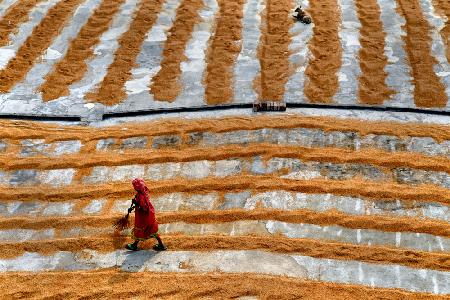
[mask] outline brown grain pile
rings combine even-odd
[[[421,7],[418,0],[397,0],[398,5],[397,10],[399,14],[405,18],[406,22],[403,28],[407,34],[402,37],[405,43],[405,49],[407,53],[411,68],[411,76],[413,77],[414,91],[414,101],[417,107],[445,107],[447,102],[447,97],[444,86],[434,71],[433,66],[438,62],[431,54],[431,30],[430,26],[424,17]]]
[[[313,36],[310,41],[309,46],[312,56],[305,71],[306,76],[304,92],[310,102],[317,103],[329,103],[334,102],[332,98],[338,90],[339,86],[337,73],[341,67],[342,61],[342,49],[338,34],[341,21],[341,14],[340,9],[336,0],[311,0],[309,11],[314,23]]]
[[[431,137],[439,143],[450,139],[450,125],[442,125],[423,123],[402,123],[390,121],[371,121],[352,118],[345,118],[314,116],[305,116],[294,114],[285,114],[283,115],[230,116],[220,118],[198,119],[166,118],[160,121],[134,122],[127,123],[125,131],[122,124],[99,128],[79,126],[63,126],[38,122],[22,121],[0,121],[0,138],[13,141],[18,141],[22,139],[45,139],[46,142],[77,139],[86,142],[109,138],[126,138],[136,136],[151,136],[177,134],[185,134],[195,132],[227,132],[237,130],[255,130],[265,128],[277,128],[282,129],[301,128],[320,129],[326,132],[339,131],[345,132],[349,131],[358,133],[362,137],[370,134],[383,135],[390,135],[398,137]],[[95,149],[94,143],[91,150]]]
[[[153,95],[155,100],[162,101],[173,102],[181,91],[180,77],[181,73],[181,62],[186,59],[184,54],[186,46],[192,35],[195,26],[201,19],[199,15],[199,11],[203,6],[203,0],[184,0],[178,8],[176,18],[169,32],[168,37],[165,43],[162,55],[161,69],[152,79],[150,90]]]
[[[406,299],[417,300],[448,299],[448,297],[421,293],[414,293],[396,289],[369,288],[360,286],[310,281],[277,276],[250,274],[233,274],[209,273],[205,274],[179,273],[129,273],[111,269],[102,271],[56,272],[50,272],[38,274],[30,273],[15,273],[8,275],[0,274],[0,287],[6,298],[45,298],[86,299],[183,299],[206,298],[236,298],[244,296],[253,296],[262,299],[299,299],[297,298],[324,300],[334,299],[339,300],[358,299],[384,299],[401,300]]]
[[[206,102],[211,105],[233,102],[233,75],[234,77],[233,67],[241,49],[242,27],[243,10],[244,0],[219,0],[220,7],[218,21],[216,25],[215,32],[209,44],[207,55],[207,64],[205,80],[205,92]]]
[[[285,91],[285,85],[291,74],[289,60],[290,53],[289,48],[291,41],[289,30],[292,25],[293,21],[291,16],[291,12],[293,7],[293,2],[289,0],[267,0],[266,5],[261,24],[261,33],[260,42],[258,48],[258,55],[260,62],[261,71],[254,81],[254,86],[259,96],[259,99],[263,101],[282,101]]]
[[[387,75],[384,69],[388,63],[387,58],[384,52],[386,34],[383,30],[381,19],[380,8],[376,0],[356,0],[355,5],[356,5],[358,17],[361,23],[360,34],[360,40],[361,46],[359,54],[361,73],[359,77],[359,100],[361,103],[375,105],[382,105],[394,92],[388,88],[385,82]]]

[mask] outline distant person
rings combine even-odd
[[[152,248],[157,251],[162,251],[167,249],[164,245],[158,233],[158,224],[155,218],[155,210],[149,199],[148,190],[143,179],[137,178],[132,181],[133,186],[137,193],[132,201],[132,204],[128,210],[128,214],[132,212],[135,208],[135,215],[134,228],[132,231],[131,236],[135,239],[134,243],[126,245],[126,249],[137,251],[139,250],[138,245],[139,241],[143,241],[154,237],[159,243]]]
[[[305,24],[310,24],[311,22],[311,17],[304,12],[301,8],[301,6],[300,6],[294,10],[298,14],[293,16],[296,20],[301,22]]]

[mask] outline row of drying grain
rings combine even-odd
[[[425,292],[435,294],[448,294],[450,232],[448,207],[450,203],[449,188],[425,183],[424,179],[435,175],[420,173],[419,178],[412,178],[415,170],[441,173],[449,178],[448,153],[431,155],[414,153],[413,149],[447,147],[450,137],[447,126],[291,116],[238,117],[225,119],[169,120],[94,128],[20,122],[2,122],[0,138],[4,144],[0,159],[0,283],[34,272],[27,280],[36,283],[51,270],[55,277],[69,275],[68,271],[101,272],[117,270],[132,272],[158,272],[175,277],[185,272],[208,275],[219,270],[218,280],[223,280],[232,274],[246,272],[248,276],[273,276],[276,282],[290,279],[332,282],[344,290],[353,283],[353,292],[372,286],[375,297],[388,293]],[[158,254],[147,250],[131,254],[124,251],[128,231],[114,236],[111,223],[128,209],[133,194],[130,179],[138,176],[147,180],[163,238],[170,251]],[[366,164],[370,173],[376,177],[391,168],[403,167],[412,181],[401,183],[383,180],[345,177],[349,171],[339,163]],[[333,179],[307,168],[308,161],[326,162]],[[81,171],[79,178],[65,185],[58,181],[64,168]],[[31,180],[38,173],[48,171],[41,182]],[[10,172],[15,172],[14,180],[3,182]],[[143,243],[142,248],[150,249],[152,243]],[[307,144],[308,136],[315,144]],[[397,288],[388,291],[379,288]]]
[[[257,99],[278,101],[351,104],[358,102],[363,104],[428,107],[445,107],[450,89],[449,71],[450,65],[445,57],[447,30],[443,25],[449,10],[442,1],[421,1],[387,3],[383,0],[307,2],[261,0],[237,1],[161,1],[150,4],[144,1],[50,1],[21,1],[5,4],[0,21],[2,63],[0,91],[4,93],[41,92],[43,101],[81,96],[90,101],[111,105],[118,104],[129,105],[136,101],[159,101],[190,105],[213,104],[253,101]],[[312,25],[294,23],[291,17],[292,9],[300,3],[307,7],[314,21]]]

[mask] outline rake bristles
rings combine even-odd
[[[123,217],[122,217],[113,223],[113,227],[114,227],[116,231],[121,231],[125,229],[130,227],[129,214],[128,214]]]

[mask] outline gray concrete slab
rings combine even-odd
[[[222,178],[228,176],[237,176],[245,174],[254,175],[272,175],[290,179],[301,180],[309,179],[346,180],[358,178],[368,181],[389,183],[393,182],[412,186],[424,184],[430,184],[445,188],[450,190],[450,175],[445,172],[428,171],[402,167],[396,168],[389,171],[384,171],[377,167],[369,164],[343,164],[309,161],[303,161],[299,159],[283,158],[273,158],[267,161],[259,156],[245,157],[228,160],[210,161],[206,160],[185,162],[181,163],[172,162],[142,165],[138,164],[115,166],[93,166],[91,173],[80,178],[82,184],[94,184],[132,180],[136,177],[153,180],[161,180],[179,178],[192,179],[202,179],[208,176]],[[3,185],[20,186],[40,185],[65,186],[79,182],[73,182],[76,168],[46,170],[28,169],[9,171],[3,171],[0,175]]]
[[[339,89],[333,98],[336,103],[343,104],[354,104],[358,103],[358,77],[361,73],[358,56],[361,46],[359,40],[359,30],[361,26],[358,16],[357,16],[355,4],[353,0],[339,0],[338,2],[341,9],[341,25],[339,33],[340,42],[343,49],[342,56],[342,65],[338,73]]]
[[[120,250],[108,253],[100,253],[89,249],[75,253],[69,252],[59,252],[46,256],[35,253],[26,252],[22,256],[12,259],[0,259],[0,272],[21,271],[29,271],[34,272],[56,270],[90,270],[117,267],[126,272],[197,272],[252,273],[285,276],[303,279],[352,284],[359,284],[373,287],[394,288],[399,288],[411,291],[444,294],[450,293],[450,288],[448,284],[450,280],[450,272],[425,269],[416,269],[404,266],[392,264],[374,264],[361,262],[330,259],[321,259],[298,255],[289,255],[259,251],[216,251],[206,252],[184,251],[173,251],[159,252],[149,251],[131,252]]]
[[[292,39],[289,49],[291,51],[289,59],[292,66],[295,70],[294,74],[291,75],[285,87],[286,91],[283,100],[286,102],[303,103],[308,102],[303,90],[305,82],[305,72],[308,62],[311,58],[311,54],[309,49],[308,44],[313,34],[314,22],[310,24],[304,24],[301,22],[295,22],[291,28],[290,32]],[[309,8],[309,0],[296,0],[296,4],[306,10]]]
[[[157,212],[162,212],[196,210],[213,210],[242,209],[252,210],[260,206],[269,209],[278,209],[287,210],[306,209],[321,212],[329,210],[336,210],[345,214],[354,215],[374,215],[396,217],[411,217],[433,219],[448,222],[450,221],[450,214],[449,207],[442,204],[427,202],[374,199],[366,199],[355,197],[340,196],[329,194],[313,194],[297,193],[280,190],[271,191],[259,193],[255,191],[246,190],[239,192],[233,192],[225,193],[221,199],[216,192],[201,194],[169,193],[150,197]],[[54,203],[39,201],[0,201],[0,216],[6,218],[14,217],[55,216],[73,216],[97,214],[101,213],[108,214],[124,213],[131,204],[130,199],[114,200],[110,209],[106,199],[95,199],[80,209],[75,209],[78,205],[78,200]]]
[[[241,50],[237,58],[234,68],[234,101],[238,103],[248,103],[257,100],[257,95],[253,87],[253,81],[260,71],[260,64],[257,55],[257,49],[261,34],[260,30],[261,22],[261,15],[265,8],[265,0],[246,0],[243,10],[244,14],[242,21],[243,25]]]
[[[411,70],[404,48],[404,43],[402,39],[406,34],[402,27],[405,23],[405,19],[396,12],[397,6],[396,1],[384,0],[378,0],[378,3],[381,10],[381,18],[383,25],[384,32],[386,33],[385,43],[385,54],[388,59],[388,65],[384,68],[387,73],[386,84],[396,92],[389,101],[386,101],[386,105],[392,106],[407,107],[413,105],[413,94],[414,88],[411,82],[412,78],[410,74]]]

